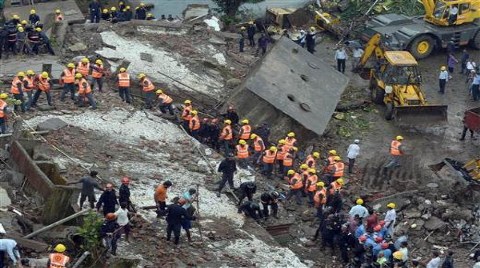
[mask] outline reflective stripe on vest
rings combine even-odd
[[[86,79],[84,78],[83,78],[79,81],[78,86],[78,94],[82,95],[86,94],[91,93],[91,89],[90,85]],[[86,84],[86,86],[83,85]]]
[[[290,178],[289,182],[290,184],[290,188],[294,190],[301,189],[303,188],[303,182],[299,174],[297,173],[296,173]]]
[[[87,63],[85,64],[81,62],[79,63],[78,63],[76,71],[80,73],[85,77],[89,75],[90,67],[90,63]]]
[[[0,99],[0,118],[4,118],[5,117],[5,113],[4,112],[6,106],[7,108],[7,103],[3,100]]]
[[[24,81],[27,81],[27,85],[25,86],[24,91],[27,92],[32,91],[34,87],[34,82],[33,77],[28,77],[28,76],[24,78]]]
[[[241,127],[242,133],[240,137],[240,139],[247,140],[250,138],[251,130],[251,126],[247,124],[248,125],[244,125]]]
[[[119,73],[117,77],[118,77],[118,87],[130,87],[130,77],[128,73],[124,72],[123,73]]]
[[[311,155],[308,155],[305,161],[305,165],[306,163],[310,168],[314,168],[316,166],[316,162],[315,158]]]
[[[152,82],[147,78],[144,78],[143,83],[143,91],[146,92],[152,91],[154,90],[154,86]]]
[[[263,163],[269,164],[273,164],[275,159],[276,152],[272,152],[269,150],[265,150],[265,153],[262,159]]]
[[[236,146],[237,154],[237,158],[242,159],[244,159],[248,158],[249,154],[248,153],[248,145],[238,145]]]
[[[60,253],[51,253],[49,256],[50,264],[49,268],[61,268],[66,267],[66,265],[68,262],[70,258]]]
[[[297,139],[288,137],[285,139],[286,143],[285,145],[287,146],[288,150],[289,149],[293,147],[296,141],[296,140]]]
[[[220,137],[221,139],[226,140],[232,140],[233,138],[232,130],[230,125],[226,125],[222,130]]]
[[[264,150],[264,146],[263,141],[258,135],[254,140],[254,149],[256,152],[260,152]]]
[[[167,95],[163,93],[159,95],[158,98],[162,100],[163,104],[169,104],[173,102],[173,99]]]
[[[198,130],[200,127],[200,122],[198,116],[195,116],[191,118],[189,122],[189,128],[191,131]]]
[[[103,75],[103,65],[95,65],[92,71],[92,77],[95,78],[101,78]]]
[[[318,180],[318,179],[317,175],[309,175],[309,177],[307,179],[309,182],[310,183],[308,188],[306,190],[310,192],[314,192],[316,189],[316,184]]]
[[[398,140],[393,140],[391,143],[390,151],[391,155],[395,155],[395,156],[399,155],[403,155],[402,154],[400,150],[401,142],[397,141]]]
[[[317,190],[314,196],[314,201],[315,207],[319,207],[321,205],[326,204],[326,190],[323,186],[320,190]]]
[[[288,167],[294,166],[293,165],[293,158],[292,154],[288,153],[287,153],[284,158],[283,161],[283,166]]]
[[[46,78],[39,77],[37,85],[39,90],[40,89],[42,91],[46,91],[50,90],[50,82],[49,84],[50,79],[48,78],[44,79]]]
[[[335,174],[334,172],[333,177],[342,177],[344,173],[344,169],[345,165],[343,162],[338,162],[334,164],[335,170]]]
[[[188,122],[191,118],[191,113],[190,113],[192,109],[192,106],[184,106],[182,113],[182,119],[184,120],[188,120]]]
[[[75,69],[71,68],[73,69],[71,70],[67,68],[62,72],[64,73],[63,78],[62,77],[64,83],[69,84],[74,83],[75,77]]]
[[[19,76],[15,76],[12,82],[11,89],[10,93],[11,92],[13,94],[20,94],[20,90],[18,86],[18,83],[22,83],[22,81],[17,77]]]
[[[276,159],[279,160],[284,160],[286,152],[287,152],[286,147],[287,146],[281,145],[283,146],[279,146],[277,153]]]

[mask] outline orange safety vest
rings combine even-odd
[[[69,257],[63,254],[59,253],[51,253],[49,256],[50,264],[49,268],[59,268],[66,267],[66,265],[70,259]]]
[[[95,78],[101,78],[103,76],[104,68],[103,70],[103,65],[95,65],[92,71],[92,77]]]
[[[3,100],[0,99],[0,118],[4,118],[5,116],[5,111],[4,113],[5,107],[7,107],[7,103]]]
[[[189,122],[189,128],[191,131],[198,130],[200,127],[200,123],[199,119],[197,115],[196,115],[192,117]]]
[[[84,95],[90,93],[91,93],[91,89],[90,85],[86,79],[84,78],[83,78],[79,81],[78,86],[78,94],[80,95]],[[87,85],[85,86],[84,87],[84,82]]]
[[[262,158],[263,163],[268,164],[273,164],[275,159],[276,152],[272,152],[269,150],[265,150],[264,154]]]
[[[221,140],[232,140],[233,138],[232,130],[230,125],[227,125],[223,127],[220,137]]]
[[[247,145],[238,145],[236,146],[237,154],[237,158],[241,159],[245,159],[249,157],[248,148],[250,147]]]
[[[285,156],[286,152],[287,154],[286,146],[284,145],[280,146],[279,147],[277,153],[276,160],[284,160]]]
[[[318,179],[317,175],[309,175],[307,179],[310,183],[310,184],[308,188],[305,189],[310,192],[314,192],[316,189],[316,184],[318,180]],[[304,186],[307,187],[307,185]]]
[[[32,77],[28,77],[28,76],[24,78],[24,81],[27,81],[27,85],[24,87],[24,91],[27,92],[31,91],[33,90],[35,85],[34,86],[34,81]]]
[[[63,15],[60,14],[55,16],[55,21],[58,22],[63,21]]]
[[[304,170],[306,171],[303,171],[301,175],[303,180],[306,181],[309,175],[308,172],[308,170]]]
[[[293,147],[294,147],[294,145],[296,141],[296,139],[294,138],[286,137],[285,139],[286,143],[285,146],[289,149]]]
[[[345,165],[343,162],[338,162],[334,164],[335,170],[335,174],[334,172],[333,177],[342,177],[344,175],[344,171]]]
[[[75,81],[75,69],[72,68],[71,70],[68,68],[64,70],[63,73],[64,74],[62,78],[63,82],[63,83],[70,84],[74,83]]]
[[[293,165],[293,155],[289,153],[286,153],[284,158],[283,161],[283,166],[288,167],[292,167]]]
[[[315,158],[311,155],[308,155],[305,161],[305,165],[306,164],[311,168],[315,168],[316,166],[316,162]]]
[[[264,146],[263,141],[258,135],[254,140],[253,143],[254,141],[254,148],[255,152],[260,152],[264,150]]]
[[[289,182],[290,184],[290,188],[294,190],[302,189],[303,187],[303,182],[299,174],[297,173],[296,173],[290,178]]]
[[[396,156],[402,155],[402,152],[400,150],[401,142],[397,141],[398,140],[393,140],[391,143],[390,150],[390,154]]]
[[[46,91],[50,90],[50,82],[49,84],[50,79],[48,78],[44,79],[46,78],[39,77],[37,84],[39,90],[40,89],[42,91]]]
[[[77,66],[77,67],[76,71],[80,73],[85,77],[87,77],[89,75],[90,67],[90,63],[87,63],[85,64],[81,62],[79,62]]]
[[[320,207],[322,205],[326,204],[326,191],[325,187],[323,187],[319,190],[317,190],[314,196],[314,201],[315,207]],[[320,196],[324,195],[323,196],[323,197]]]
[[[334,194],[336,190],[340,190],[342,187],[343,186],[335,181],[330,184],[331,187],[329,192],[332,196]]]
[[[10,93],[11,92],[13,94],[20,94],[20,90],[18,86],[18,83],[22,83],[22,85],[23,85],[22,81],[17,77],[19,76],[15,76],[12,82],[11,89]]]
[[[242,135],[241,133],[240,138],[240,139],[247,140],[250,138],[251,130],[251,126],[247,124],[248,125],[243,125],[241,128]]]
[[[128,73],[124,72],[117,74],[118,80],[118,87],[130,87],[130,77]]]
[[[182,113],[182,119],[184,120],[188,120],[188,122],[191,118],[192,117],[190,111],[191,113],[192,107],[192,106],[188,105],[190,106],[184,106]]]
[[[153,91],[155,87],[154,86],[152,82],[147,78],[144,78],[143,83],[143,90],[144,92],[148,92]]]
[[[163,93],[159,95],[158,98],[162,100],[163,104],[169,104],[173,102],[173,99],[167,95]]]

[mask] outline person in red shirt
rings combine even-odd
[[[374,227],[378,224],[378,213],[371,208],[367,211],[369,212],[369,216],[366,219],[366,228],[367,232],[372,232]]]

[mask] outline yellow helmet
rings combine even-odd
[[[301,166],[300,164],[300,169],[305,170],[307,170],[309,168],[307,164],[302,164]]]
[[[141,73],[138,75],[138,79],[142,79],[143,78],[147,76],[143,73]]]
[[[250,135],[250,139],[254,139],[258,136],[257,135],[253,133]]]
[[[0,99],[7,99],[8,98],[8,94],[4,93],[1,93],[0,95]]]
[[[75,75],[75,79],[76,77],[78,79],[83,77],[84,76],[80,73],[76,73]]]
[[[139,7],[144,7],[145,5],[143,2],[139,4],[141,6]]]
[[[37,28],[36,26],[35,31],[40,32],[42,31],[42,28],[38,27]]]
[[[239,29],[243,31],[247,29],[243,26]]]
[[[335,156],[334,159],[334,161],[341,161],[341,158],[339,156]]]
[[[241,139],[240,141],[239,139],[239,144],[242,145],[246,145],[247,143],[245,140]]]
[[[446,66],[441,66],[440,70],[443,71],[447,70],[446,69]]]
[[[248,23],[249,25],[253,25],[254,23],[254,21],[249,21]]]
[[[295,137],[295,133],[293,132],[291,132],[287,134],[287,137]]]
[[[73,63],[68,63],[67,66],[67,68],[75,68],[75,64]]]
[[[56,10],[55,11],[56,14],[60,14],[62,12],[58,9]]]
[[[20,32],[24,32],[24,28],[20,26],[21,27],[18,27],[17,31],[18,29],[18,32],[22,33]]]
[[[311,28],[310,26],[310,31],[315,31],[316,29],[313,25]]]
[[[84,63],[89,63],[89,59],[85,57],[81,59],[81,62]]]
[[[271,151],[272,151],[272,152],[277,150],[278,149],[274,146],[272,146],[268,149]]]
[[[125,8],[126,10],[130,10],[130,6],[127,5]]]
[[[116,11],[116,7],[111,7],[110,11],[111,10],[112,11]]]
[[[35,9],[31,9],[30,12],[30,14],[36,14],[36,10]]]
[[[314,158],[319,158],[320,157],[320,153],[318,152],[313,152],[313,154],[312,154]]]
[[[248,119],[244,119],[240,122],[243,124],[249,124],[249,120]]]
[[[191,104],[191,100],[186,100],[185,99],[184,104]]]
[[[102,13],[108,13],[108,9],[104,8],[102,11]]]
[[[399,141],[404,139],[403,136],[399,136],[401,135],[397,136],[396,135],[396,140]]]
[[[403,253],[400,251],[396,251],[392,254],[394,259],[399,260],[403,260]]]
[[[27,25],[28,23],[26,20],[22,20],[21,23],[23,25]]]
[[[96,64],[101,65],[103,64],[103,61],[99,59],[98,58],[95,62]]]
[[[28,75],[35,75],[35,72],[32,70],[27,70],[26,73]]]
[[[342,178],[340,178],[336,180],[336,182],[342,185],[344,184],[344,179]]]
[[[149,13],[148,12],[147,17],[153,17],[153,14],[151,13]]]
[[[283,139],[281,139],[277,142],[281,145],[283,145],[287,142]]]
[[[358,205],[362,205],[364,203],[363,199],[360,198],[356,200],[356,204]]]
[[[295,174],[295,171],[291,169],[287,171],[287,175],[291,175]]]
[[[15,19],[19,20],[20,19],[18,15],[16,13],[14,16],[13,14],[13,19]]]
[[[227,119],[228,120],[224,120],[224,123],[230,125],[231,124],[231,120]]]
[[[328,153],[331,155],[337,155],[337,154],[336,150],[330,150]]]
[[[294,151],[298,151],[298,149],[299,148],[295,147],[290,148]]]
[[[191,115],[195,115],[194,116],[198,114],[198,111],[194,110],[192,110],[191,113]]]
[[[119,5],[123,5],[124,3],[125,2],[121,1],[120,0]]]
[[[307,172],[314,174],[316,174],[316,169],[311,168],[307,170],[309,171]]]
[[[54,251],[59,252],[57,253],[62,253],[66,251],[66,249],[65,245],[61,244],[57,244],[54,249]]]
[[[396,204],[394,203],[388,203],[387,205],[387,209],[388,208],[394,209],[396,206]]]
[[[41,75],[42,78],[49,78],[49,76],[47,72],[42,72]]]
[[[126,68],[122,67],[119,69],[119,72],[125,72],[126,70]]]
[[[25,77],[25,73],[21,71],[22,72],[18,72],[17,75],[17,76],[21,77]]]
[[[317,182],[316,185],[318,187],[324,187],[325,186],[324,182],[320,181],[321,182]]]
[[[163,92],[163,90],[159,89],[156,91],[156,94],[162,94]]]

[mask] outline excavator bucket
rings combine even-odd
[[[430,124],[432,125],[444,123],[447,121],[447,105],[424,105],[420,106],[403,106],[395,107],[393,113],[393,117],[396,123],[403,124],[411,125],[424,124]]]

